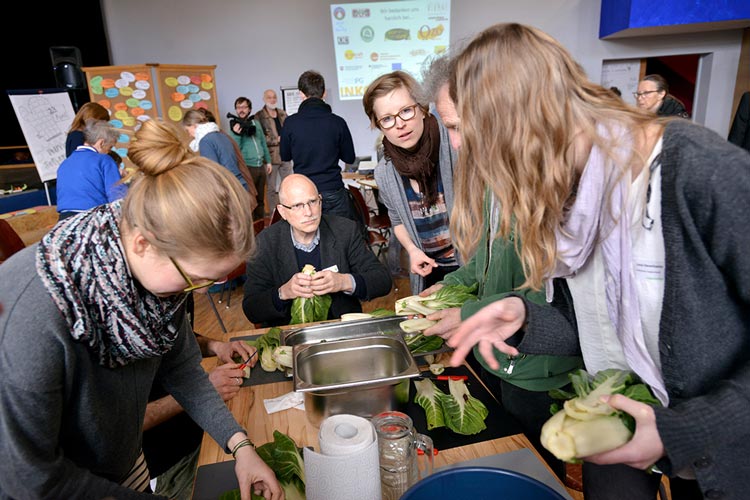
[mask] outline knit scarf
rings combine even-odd
[[[197,125],[195,131],[195,137],[190,143],[190,149],[195,152],[199,152],[199,146],[202,139],[207,134],[220,131],[217,124],[212,122],[208,122],[206,123],[202,123]]]
[[[170,350],[180,331],[172,322],[186,299],[186,294],[164,298],[157,297],[146,290],[131,275],[121,243],[119,224],[121,217],[120,201],[116,201],[66,219],[58,224],[43,238],[38,247],[36,262],[37,273],[69,326],[71,335],[76,341],[84,342],[97,357],[100,365],[113,368],[139,360],[161,356]]]
[[[386,160],[391,161],[398,173],[409,178],[416,180],[423,198],[424,207],[430,208],[436,203],[438,195],[438,168],[440,148],[440,133],[437,119],[431,114],[426,114],[424,120],[424,131],[413,152],[393,145],[387,138],[383,138],[384,153]]]

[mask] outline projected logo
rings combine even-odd
[[[370,58],[373,62],[377,62],[379,59],[379,54],[376,52],[372,52],[370,56]]]
[[[417,34],[419,40],[433,40],[440,37],[444,31],[444,25],[440,24],[433,28],[427,25],[423,25],[419,30]]]
[[[340,45],[348,45],[349,43],[349,37],[347,36],[338,36],[337,39],[337,44]]]
[[[365,42],[368,43],[373,41],[375,35],[374,30],[371,26],[367,25],[361,29],[360,34],[361,39]]]
[[[333,15],[335,19],[339,20],[343,20],[345,16],[345,11],[342,7],[338,7],[334,9]]]
[[[370,11],[369,7],[364,9],[353,9],[352,12],[352,17],[355,18],[369,18],[370,16]]]
[[[402,40],[410,40],[410,30],[401,28],[394,28],[387,31],[384,36],[385,40],[399,41]]]

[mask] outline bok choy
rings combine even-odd
[[[624,412],[616,410],[598,398],[605,395],[622,394],[637,401],[657,406],[660,402],[652,395],[648,387],[631,371],[615,369],[607,369],[599,372],[593,377],[584,370],[569,374],[575,394],[558,390],[550,391],[550,395],[558,399],[565,399],[562,409],[556,402],[551,408],[553,415],[543,426],[541,432],[541,444],[560,460],[574,463],[587,456],[604,452],[620,447],[630,440],[635,430],[635,423],[633,417]]]
[[[321,321],[328,319],[328,314],[332,301],[332,297],[328,294],[317,296],[310,298],[298,297],[293,300],[291,308],[291,325]],[[313,266],[308,264],[304,266],[301,272],[311,276],[316,272]]]
[[[464,435],[477,434],[486,428],[485,420],[490,412],[481,401],[471,395],[463,380],[457,380],[449,379],[449,394],[444,393],[429,379],[415,381],[416,392],[414,401],[425,409],[428,430],[445,426],[456,433]]]

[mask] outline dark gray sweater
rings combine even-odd
[[[162,357],[134,362],[119,368],[111,369],[100,366],[85,344],[72,339],[68,327],[35,271],[34,259],[37,248],[36,244],[16,254],[0,266],[0,302],[5,310],[0,315],[0,462],[0,498],[32,499],[115,498],[155,498],[122,487],[117,484],[128,472],[139,454],[145,410],[153,380],[157,378],[178,400],[196,422],[207,430],[223,447],[234,433],[241,430],[200,365],[201,353],[184,315],[180,315],[181,332],[171,351]]]
[[[663,139],[662,162],[662,216],[666,264],[663,306],[659,332],[660,356],[663,376],[670,399],[670,407],[656,409],[657,426],[667,454],[657,465],[666,473],[672,475],[686,468],[692,468],[706,498],[746,499],[750,491],[750,334],[750,154],[709,130],[685,120],[677,120],[667,125]],[[563,281],[556,280],[553,308],[526,301],[528,325],[518,347],[522,353],[580,354],[572,300]]]

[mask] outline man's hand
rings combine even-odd
[[[243,382],[243,370],[239,369],[240,364],[234,363],[228,363],[216,366],[209,374],[209,379],[216,389],[224,401],[229,401],[238,394]]]
[[[235,124],[232,128],[233,132],[238,135],[241,135],[242,129],[242,128],[241,124],[237,123],[235,123]]]
[[[279,288],[281,299],[284,300],[291,300],[299,297],[312,298],[314,294],[311,288],[312,276],[300,272],[293,275],[288,282],[283,285]]]
[[[224,363],[233,363],[235,355],[239,357],[244,361],[252,357],[249,364],[252,368],[257,362],[257,358],[253,357],[256,350],[256,348],[252,347],[245,342],[240,340],[236,341],[228,342],[217,341],[209,343],[209,349]]]
[[[334,293],[341,291],[351,291],[352,285],[350,275],[331,271],[320,271],[311,276],[311,288],[314,294],[319,296]]]
[[[410,271],[423,277],[425,277],[431,273],[433,269],[438,266],[434,259],[429,258],[423,251],[416,247],[414,247],[409,251]]]
[[[439,336],[446,340],[450,338],[457,330],[461,324],[461,309],[457,307],[440,310],[427,316],[426,319],[438,322],[436,324],[426,329],[423,333],[428,336],[435,335]]]
[[[267,163],[266,166],[266,171],[267,175],[269,175],[273,172],[272,171],[273,168],[271,163]]]

